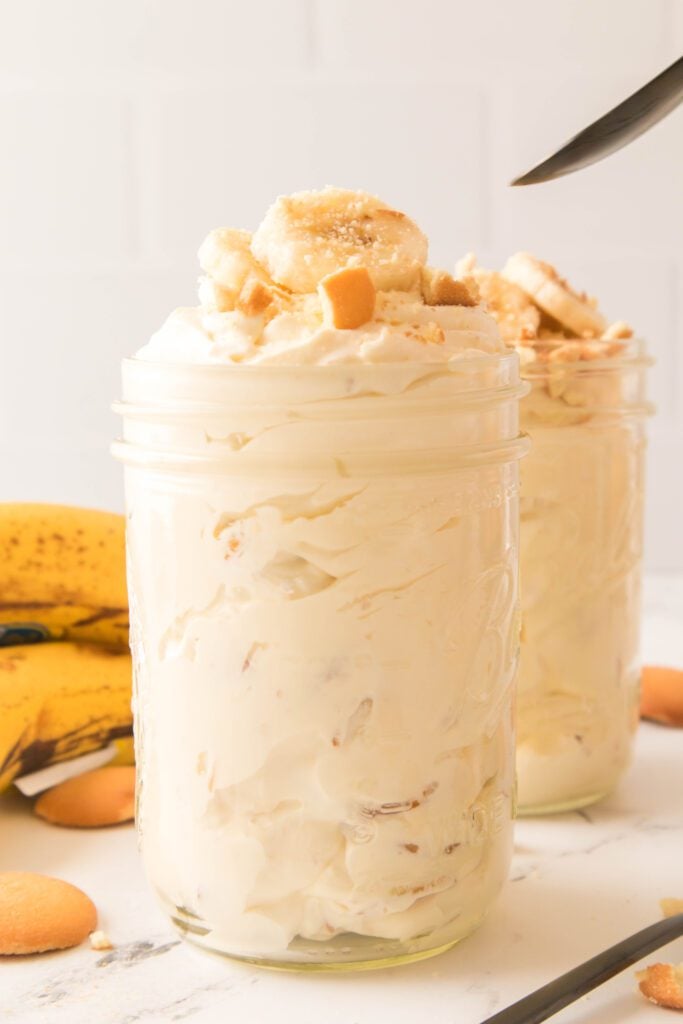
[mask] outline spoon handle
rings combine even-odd
[[[604,951],[489,1018],[481,1024],[538,1024],[636,962],[649,953],[683,934],[683,913],[662,920],[643,929]]]
[[[673,110],[683,99],[683,56],[629,97],[572,138],[556,152],[530,171],[510,182],[513,186],[533,184],[551,180],[593,164],[628,144],[655,124]]]

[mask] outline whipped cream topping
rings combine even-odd
[[[378,293],[375,319],[355,329],[343,330],[325,326],[315,296],[308,296],[308,305],[301,301],[267,321],[263,314],[249,316],[239,310],[220,312],[201,306],[177,309],[136,355],[141,359],[195,363],[317,364],[402,362],[441,363],[479,351],[495,353],[504,350],[494,319],[480,306],[429,306],[422,302],[419,293]]]

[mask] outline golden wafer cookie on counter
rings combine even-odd
[[[670,1009],[683,1010],[683,964],[657,963],[636,974],[641,993],[652,1002],[660,1006]]]
[[[67,948],[78,945],[97,927],[97,912],[92,900],[78,888],[62,880],[33,872],[7,871],[0,873],[0,955],[20,955]]]
[[[108,765],[67,780],[42,794],[35,803],[34,810],[38,816],[53,824],[70,827],[91,828],[119,824],[133,820],[135,809],[135,767],[122,765]]]
[[[641,692],[641,717],[654,720],[668,725],[683,726],[683,670],[659,666],[645,666],[642,671]]]

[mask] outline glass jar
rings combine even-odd
[[[125,464],[138,795],[138,828],[146,870],[173,922],[188,939],[217,952],[272,967],[354,969],[419,959],[450,947],[476,926],[506,877],[510,853],[514,764],[512,705],[518,650],[518,460],[527,448],[518,431],[520,384],[517,354],[469,356],[446,365],[287,367],[169,365],[132,359],[124,363],[124,440],[113,447]]]
[[[644,417],[650,410],[644,398],[646,358],[641,342],[630,340],[604,345],[588,343],[578,359],[579,342],[546,342],[529,351],[521,372],[532,388],[521,404],[522,427],[531,436],[532,450],[522,469],[521,522],[522,643],[518,686],[517,751],[519,813],[546,813],[582,807],[601,799],[613,789],[628,764],[638,716],[640,584],[641,580],[644,449]]]

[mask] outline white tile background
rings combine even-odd
[[[683,507],[683,109],[626,150],[579,175],[533,189],[511,190],[506,183],[683,52],[683,0],[287,0],[0,0],[0,459],[0,500],[52,500],[121,508],[119,469],[108,456],[108,443],[118,427],[108,405],[118,391],[118,359],[139,346],[173,306],[193,302],[197,246],[208,229],[224,223],[253,228],[276,193],[331,183],[371,189],[415,216],[432,239],[432,261],[449,266],[467,249],[497,263],[514,249],[529,248],[557,263],[577,284],[598,295],[610,316],[630,320],[649,341],[658,360],[651,389],[660,411],[651,428],[647,554],[650,568],[683,568],[680,528]]]

